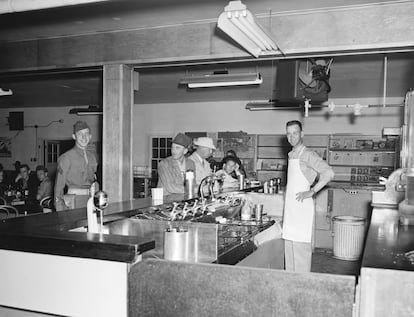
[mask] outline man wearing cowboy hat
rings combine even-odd
[[[184,182],[185,172],[188,170],[192,170],[195,172],[196,169],[193,161],[185,157],[185,155],[188,151],[188,149],[192,142],[191,138],[181,133],[178,133],[172,142],[171,151],[171,155],[160,162],[158,166],[158,174],[159,178],[157,187],[162,187],[164,190],[164,195],[175,194],[184,194]]]
[[[195,179],[197,187],[205,177],[211,175],[211,171],[209,162],[206,159],[211,155],[213,150],[216,150],[212,139],[208,137],[199,137],[192,142],[196,147],[196,149],[189,158],[194,162],[195,166],[196,177]]]

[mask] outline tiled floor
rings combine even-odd
[[[358,276],[360,271],[361,261],[353,261],[341,260],[333,258],[333,251],[328,249],[315,249],[315,250],[312,256],[312,265],[311,270],[312,272],[325,273],[345,275],[353,275]]]

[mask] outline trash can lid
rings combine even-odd
[[[337,216],[333,217],[333,221],[350,222],[354,223],[357,222],[365,222],[365,218],[356,216],[348,216],[342,215],[344,216]]]

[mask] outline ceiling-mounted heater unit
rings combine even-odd
[[[306,100],[310,100],[312,104],[319,104],[328,100],[328,94],[330,90],[329,81],[329,67],[324,66],[312,63],[306,60],[296,60],[294,61],[280,61],[277,67],[276,86],[277,90],[276,99],[282,102],[297,102],[302,103]]]

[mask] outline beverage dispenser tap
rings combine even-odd
[[[98,230],[98,223],[97,216],[94,204],[94,197],[97,186],[98,186],[96,182],[91,183],[90,191],[90,196],[87,202],[87,218],[88,232],[96,233],[100,232]]]
[[[90,186],[90,197],[87,203],[87,216],[88,232],[96,233],[100,233],[102,229],[103,223],[103,209],[107,208],[108,202],[108,197],[107,193],[103,191],[99,191],[95,192],[98,187],[97,181]],[[98,220],[99,217],[99,222]]]

